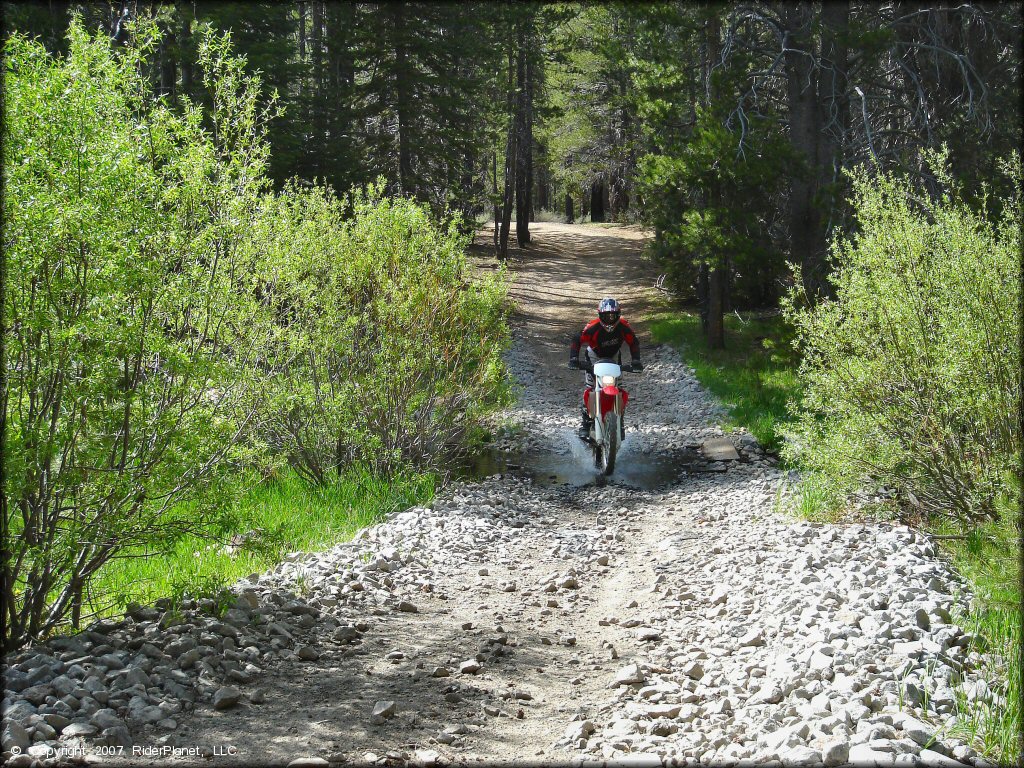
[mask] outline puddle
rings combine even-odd
[[[461,478],[478,480],[497,474],[507,474],[529,476],[539,485],[580,487],[599,483],[599,471],[594,468],[592,451],[575,434],[566,430],[566,449],[564,453],[543,452],[535,454],[509,453],[496,450],[484,451],[472,457],[456,470],[455,475]],[[619,451],[614,473],[607,477],[601,476],[608,484],[646,490],[658,490],[678,483],[688,468],[701,460],[700,454],[691,449],[685,449],[645,454],[633,446],[628,434]]]

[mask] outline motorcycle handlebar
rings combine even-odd
[[[594,364],[590,360],[584,359],[580,361],[580,370],[587,371],[585,372],[593,373]],[[631,363],[619,365],[622,372],[628,372],[632,373],[637,371],[634,370],[632,362]]]

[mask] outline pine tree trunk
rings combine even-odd
[[[529,92],[527,52],[526,46],[527,40],[525,25],[521,25],[517,37],[517,50],[516,78],[517,86],[516,113],[514,122],[516,133],[515,177],[516,235],[519,247],[523,248],[529,241],[529,172],[531,148],[529,138],[528,113],[528,96]]]
[[[822,294],[825,264],[825,237],[819,208],[815,204],[819,169],[817,165],[821,132],[817,87],[817,73],[814,68],[812,44],[809,34],[813,11],[809,4],[795,3],[785,6],[784,22],[787,30],[788,48],[784,55],[789,113],[789,135],[792,148],[803,161],[803,167],[793,176],[790,190],[788,219],[791,241],[791,258],[801,264],[805,288],[811,301],[816,301]]]
[[[850,4],[849,0],[836,0],[823,3],[821,12],[823,25],[821,57],[824,69],[819,76],[819,108],[821,112],[818,166],[820,177],[820,184],[833,191],[825,202],[829,213],[822,236],[829,238],[831,229],[844,227],[842,219],[844,206],[841,196],[841,173],[846,164],[846,149],[848,142],[850,111],[848,79],[848,45]],[[828,272],[827,255],[823,253],[822,259],[821,292],[827,296],[832,294],[831,284],[827,280]]]
[[[409,71],[406,32],[406,9],[403,3],[396,2],[388,5],[394,22],[394,50],[396,66],[396,102],[399,160],[399,186],[403,195],[411,195],[416,192],[412,166],[411,127],[410,116],[412,96],[410,92],[411,76]]]
[[[497,153],[496,150],[492,152],[492,172],[494,209],[493,214],[494,223],[493,242],[496,254],[499,252],[499,235],[501,212],[501,207],[498,201],[497,168]]]
[[[503,260],[507,258],[508,252],[508,243],[511,221],[511,215],[515,192],[515,167],[517,151],[516,140],[515,77],[516,70],[514,45],[509,49],[508,72],[508,81],[506,95],[506,113],[509,119],[509,123],[505,155],[504,182],[502,201],[501,221],[499,235],[499,258]]]
[[[706,261],[701,261],[698,266],[698,271],[696,284],[695,288],[698,302],[702,333],[706,336],[708,335],[709,313],[709,269]]]
[[[174,53],[175,49],[175,35],[172,28],[166,28],[160,43],[160,93],[170,98],[174,96],[177,74],[177,64]]]
[[[183,3],[178,5],[178,11],[181,21],[179,38],[181,46],[181,95],[191,95],[192,84],[194,79],[193,58],[193,53],[191,49],[191,23],[193,19],[190,4]]]
[[[724,321],[725,301],[725,292],[728,265],[720,255],[704,268],[707,281],[705,329],[708,349],[725,349]],[[712,70],[720,56],[720,40],[721,36],[720,21],[717,15],[711,15],[706,26],[706,58],[704,74],[708,97],[713,100],[717,97],[716,89],[712,74]],[[713,210],[721,205],[721,192],[714,183],[706,191],[706,202]]]
[[[724,322],[724,315],[726,284],[726,270],[724,266],[718,266],[711,269],[708,284],[708,317],[707,340],[709,349],[725,349]]]
[[[574,201],[571,193],[568,190],[565,194],[565,213],[566,221],[569,225],[575,223],[574,214]]]
[[[606,195],[605,183],[602,177],[592,183],[590,191],[590,209],[592,222],[605,222],[605,210],[604,206]]]

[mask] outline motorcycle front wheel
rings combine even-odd
[[[604,475],[611,475],[614,471],[617,452],[619,446],[620,436],[618,417],[615,412],[608,412],[604,420],[604,434],[603,445],[598,449],[601,455],[600,462]]]

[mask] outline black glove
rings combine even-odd
[[[579,370],[580,366],[578,358],[573,358],[568,361],[568,369]]]
[[[642,361],[638,359],[633,359],[631,362],[631,367],[634,372],[642,372],[644,368]]]

